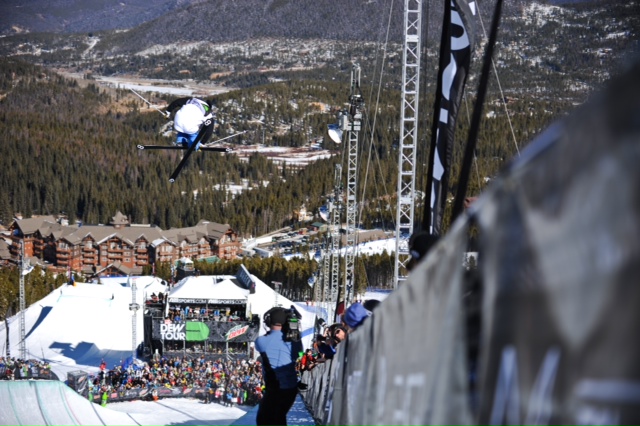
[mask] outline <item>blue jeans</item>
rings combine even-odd
[[[179,132],[178,132],[175,143],[175,145],[181,145],[186,148],[189,148],[195,141],[198,134],[199,133],[190,134]],[[197,151],[200,147],[201,143],[198,143],[195,149]]]

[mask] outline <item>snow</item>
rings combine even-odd
[[[136,303],[142,306],[151,293],[167,292],[160,278],[147,277],[134,277],[101,278],[99,283],[78,283],[74,286],[65,284],[25,310],[25,345],[28,359],[44,360],[51,365],[51,369],[61,380],[65,380],[69,372],[81,370],[95,375],[103,358],[109,368],[119,365],[134,352],[133,337],[133,316],[129,306],[132,302],[132,283],[136,286]],[[250,312],[260,316],[277,304],[288,308],[295,303],[280,295],[252,274],[256,287],[256,293],[247,295]],[[20,323],[19,315],[8,318],[9,328],[10,352],[14,357],[19,357]],[[136,316],[136,346],[143,341],[143,313],[139,310]],[[306,312],[301,321],[303,331],[314,327],[315,313]],[[5,355],[7,330],[4,321],[0,326],[0,354]],[[234,276],[219,276],[217,280],[225,282]],[[204,276],[187,278],[187,280],[207,280]],[[311,336],[302,342],[308,348]],[[261,329],[262,335],[267,330]]]
[[[82,370],[95,375],[103,358],[109,368],[113,368],[133,353],[133,323],[136,328],[136,347],[143,339],[143,315],[139,310],[134,321],[130,305],[133,301],[132,284],[136,287],[135,302],[142,306],[151,293],[168,292],[164,281],[153,276],[100,278],[99,283],[79,283],[62,286],[29,307],[24,311],[27,359],[43,360],[49,363],[53,372],[62,380],[66,380],[68,372]],[[156,402],[141,401],[109,403],[105,409],[96,405],[92,410],[83,409],[78,405],[92,404],[73,392],[82,401],[65,396],[53,404],[59,415],[69,411],[97,413],[110,424],[136,424],[141,425],[174,424],[222,425],[237,424],[255,424],[255,407],[224,407],[218,404],[204,404],[198,400],[185,398],[163,399]],[[248,295],[249,310],[261,316],[273,306],[295,307],[302,314],[301,327],[304,347],[310,347],[316,315],[322,315],[322,307],[292,301],[278,294],[255,276],[250,275],[256,284],[255,294]],[[364,242],[358,246],[358,252],[370,254],[395,251],[397,241],[393,238]],[[20,356],[20,315],[8,318],[10,350],[13,357]],[[290,414],[290,424],[310,425],[314,424],[302,401],[299,397]],[[0,326],[0,355],[6,354],[7,329],[4,321]],[[36,389],[27,395],[24,404],[43,404],[38,397],[37,387],[45,383],[36,381]],[[367,291],[362,299],[384,300],[388,291]],[[82,417],[77,424],[93,424],[95,417]],[[13,391],[0,388],[0,394],[12,395]],[[0,424],[4,416],[14,413],[0,413]],[[126,417],[117,417],[117,412],[126,413]],[[232,276],[223,276],[216,279],[225,280]],[[61,392],[51,392],[57,396]]]
[[[100,362],[104,359],[109,368],[113,368],[133,353],[133,318],[129,306],[132,302],[132,283],[136,285],[136,302],[144,307],[145,296],[167,290],[163,281],[155,277],[133,277],[101,278],[99,283],[78,283],[74,285],[64,285],[30,306],[24,311],[27,359],[43,360],[49,363],[53,372],[64,382],[68,372],[81,370],[93,374],[98,373]],[[174,424],[227,425],[242,417],[250,407],[224,407],[218,404],[204,404],[195,399],[175,398],[149,402],[139,401],[108,404],[108,409],[128,413],[129,422],[114,418],[108,424],[137,424],[141,425]],[[267,285],[252,275],[257,291],[249,296],[250,312],[261,315],[276,304],[289,307],[296,303],[276,293]],[[20,354],[20,316],[16,315],[8,319],[11,356],[18,358]],[[299,308],[302,318],[303,345],[308,348],[313,334],[312,329],[315,322],[315,311]],[[80,402],[61,397],[61,401],[52,410],[67,411],[78,411]],[[296,424],[313,424],[302,402],[298,400]],[[138,310],[136,321],[136,347],[143,339],[143,314]],[[0,325],[0,355],[6,355],[7,326],[3,321]],[[32,399],[24,403],[39,404],[37,386],[43,386],[44,382],[37,382],[36,389],[23,398]],[[236,424],[255,424],[255,414]],[[79,424],[91,424],[91,419],[84,418]],[[0,425],[4,416],[13,413],[0,414]],[[226,281],[231,276],[218,277]],[[0,391],[0,395],[4,392],[10,395],[10,390]],[[261,334],[267,331],[263,327]]]
[[[64,424],[94,425],[98,424],[121,425],[166,425],[171,424],[194,425],[254,425],[258,406],[244,406],[226,407],[216,403],[206,404],[199,400],[190,398],[170,398],[154,401],[109,402],[105,407],[92,403],[61,382],[38,380],[0,381],[0,399],[3,403],[3,408],[0,412],[0,424],[27,424],[31,425]],[[306,426],[315,424],[299,395],[288,415],[288,424],[302,425]]]
[[[179,424],[206,425],[229,425],[247,413],[252,407],[245,406],[225,407],[220,404],[204,404],[201,400],[180,398],[167,398],[155,402],[141,401],[110,403],[106,406],[111,410],[127,414],[139,424],[146,425]]]
[[[242,161],[248,161],[252,154],[258,153],[272,161],[275,164],[285,164],[289,166],[303,167],[319,160],[326,159],[338,154],[338,152],[324,149],[316,143],[312,143],[302,147],[285,147],[258,145],[230,145],[233,149],[233,154],[237,155]]]
[[[233,407],[227,407],[217,404],[204,404],[198,400],[180,398],[178,399],[167,399],[156,402],[150,402],[142,401],[110,404],[106,406],[112,410],[126,413],[140,425],[182,424],[187,425],[254,425],[258,407],[241,406]],[[306,407],[299,394],[287,417],[288,425],[310,426],[315,424]]]

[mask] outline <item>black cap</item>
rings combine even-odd
[[[274,325],[282,325],[286,323],[287,319],[287,314],[285,309],[281,308],[275,308],[271,310],[270,317],[270,321],[269,326]]]

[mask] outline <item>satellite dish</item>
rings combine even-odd
[[[334,143],[339,144],[342,142],[342,136],[343,132],[340,128],[339,124],[335,123],[337,124],[332,124],[328,125],[328,132],[329,136]]]
[[[323,206],[319,208],[319,214],[321,218],[325,221],[328,221],[329,219],[329,207],[325,206]]]

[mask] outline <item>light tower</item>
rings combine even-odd
[[[422,0],[405,0],[404,13],[404,26],[405,30],[403,52],[402,95],[399,147],[396,228],[396,256],[394,276],[394,288],[406,280],[407,266],[410,259],[408,238],[414,230],[416,148],[418,135],[418,105],[419,101],[421,17],[422,7]]]
[[[348,111],[341,111],[338,115],[338,125],[330,127],[329,134],[336,144],[341,142],[343,132],[347,131],[347,153],[346,216],[345,271],[343,291],[342,292],[346,308],[350,301],[354,283],[355,255],[357,244],[357,220],[358,212],[357,193],[358,161],[358,137],[361,129],[364,105],[364,100],[361,92],[360,83],[361,67],[354,63],[351,74],[351,84]]]
[[[357,197],[357,181],[358,171],[357,167],[358,149],[358,138],[362,123],[362,117],[364,105],[364,101],[360,89],[360,74],[361,72],[359,64],[354,64],[351,75],[351,91],[349,99],[350,103],[349,113],[348,146],[347,193],[346,218],[347,225],[345,251],[345,282],[344,293],[345,309],[350,302],[352,295],[355,282],[354,272],[355,268],[355,259],[357,244],[357,235],[356,231],[357,227],[358,206]]]

